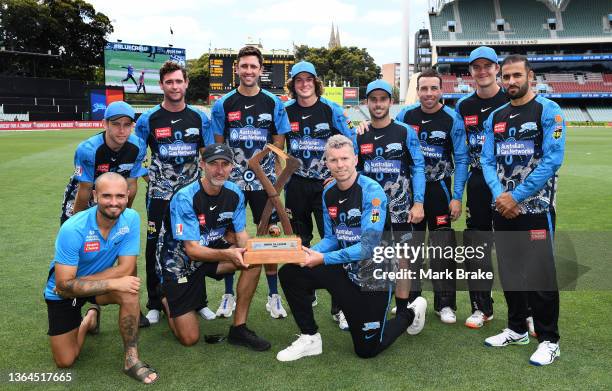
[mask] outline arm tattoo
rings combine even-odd
[[[75,278],[59,284],[59,289],[62,295],[66,297],[81,297],[94,296],[108,293],[108,281],[104,280],[92,281]]]

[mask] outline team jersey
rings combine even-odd
[[[139,256],[140,244],[140,217],[135,210],[127,208],[119,217],[110,231],[106,240],[100,233],[96,218],[98,207],[95,206],[76,214],[61,226],[55,244],[55,255],[50,264],[49,275],[43,296],[49,300],[60,300],[65,299],[54,292],[56,286],[54,270],[56,264],[77,266],[76,278],[92,275],[103,271],[111,267],[119,256]]]
[[[425,182],[424,169],[424,159],[417,136],[413,129],[409,126],[399,122],[393,121],[386,127],[378,129],[370,125],[370,130],[357,137],[357,142],[359,149],[359,155],[358,170],[379,183],[384,190],[388,198],[389,208],[392,223],[404,223],[408,221],[409,210],[414,202],[424,203]]]
[[[245,230],[246,222],[245,202],[243,194],[236,184],[226,181],[219,194],[214,196],[206,194],[199,180],[178,191],[170,202],[170,214],[166,216],[160,232],[157,251],[157,273],[165,279],[169,278],[176,281],[181,278],[189,276],[200,266],[202,262],[190,260],[185,251],[182,241],[198,241],[202,246],[220,249],[228,248],[229,244],[225,241],[224,236],[228,228],[237,233]]]
[[[101,132],[80,143],[75,151],[74,160],[74,173],[70,178],[65,190],[62,205],[62,214],[70,218],[73,214],[74,204],[80,182],[94,183],[97,177],[106,172],[115,172],[126,178],[137,178],[147,174],[147,169],[143,167],[143,162],[146,157],[146,145],[134,133],[129,136],[126,142],[119,151],[112,151],[105,142],[106,132]],[[94,205],[93,198],[90,198],[88,208]]]
[[[264,189],[252,170],[248,168],[248,159],[263,149],[267,143],[272,143],[272,135],[283,135],[290,132],[290,127],[284,106],[280,99],[273,94],[263,89],[255,96],[247,96],[241,95],[236,88],[214,103],[211,115],[212,119],[212,128],[214,135],[223,136],[225,141],[233,150],[236,165],[230,174],[230,180],[246,191]],[[275,168],[275,157],[274,153],[269,153],[260,163],[267,177],[274,183],[276,179]]]
[[[518,203],[522,214],[546,213],[555,203],[557,172],[563,161],[566,135],[564,116],[558,104],[541,96],[537,96],[529,102],[520,106],[513,106],[509,103],[495,110],[485,122],[485,140],[481,159],[484,177],[492,193],[494,201],[503,192],[510,192],[514,200]]]
[[[321,180],[328,178],[330,174],[324,162],[323,155],[327,138],[337,134],[342,134],[352,139],[355,145],[355,134],[349,127],[347,119],[339,105],[321,96],[314,105],[309,107],[301,107],[296,100],[290,100],[285,105],[292,132],[286,133],[288,153],[300,160],[302,164],[295,174],[305,178]]]
[[[468,171],[469,158],[465,132],[461,118],[452,110],[446,106],[434,113],[430,114],[423,112],[419,103],[405,108],[397,115],[396,120],[412,126],[418,135],[425,161],[425,175],[427,183],[442,180],[454,174],[453,192],[452,199],[461,200]]]
[[[180,112],[171,112],[164,109],[160,104],[141,115],[137,121],[135,134],[147,143],[151,150],[151,161],[149,167],[149,176],[148,197],[169,200],[177,190],[199,178],[199,150],[204,147],[214,142],[208,117],[203,112],[188,105]]]
[[[311,249],[324,254],[324,261],[325,265],[342,264],[350,280],[362,288],[371,290],[386,289],[387,282],[374,278],[374,271],[385,266],[372,260],[374,248],[382,245],[383,232],[390,229],[387,211],[388,204],[387,197],[380,185],[371,178],[358,174],[354,184],[348,189],[343,191],[339,189],[334,181],[324,189],[323,198],[324,238]]]
[[[493,111],[503,105],[509,102],[509,99],[501,87],[497,94],[493,97],[484,99],[479,97],[475,92],[460,99],[455,106],[455,110],[463,120],[466,132],[467,141],[469,149],[470,165],[471,169],[481,169],[480,158],[482,147],[484,140],[484,122]]]

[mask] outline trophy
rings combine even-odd
[[[294,236],[289,218],[280,199],[280,193],[293,174],[300,166],[300,161],[294,157],[288,155],[282,150],[268,143],[263,150],[252,156],[247,165],[255,174],[257,178],[262,184],[268,196],[257,230],[257,238],[248,239],[244,260],[246,264],[294,263],[302,263],[306,261],[306,253],[302,250],[301,238]],[[261,160],[269,153],[273,153],[284,162],[284,168],[278,176],[275,184],[273,185],[261,167]],[[268,234],[267,227],[274,208],[276,209],[285,237],[260,237]]]

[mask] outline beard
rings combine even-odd
[[[106,209],[102,208],[98,208],[98,212],[99,211],[101,215],[110,220],[117,220],[120,216],[124,209],[119,212],[116,216],[106,212]]]
[[[370,114],[371,118],[377,119],[378,120],[383,119],[389,114],[389,110],[388,108],[380,115],[376,115],[374,111],[371,111]]]
[[[529,83],[525,83],[518,88],[518,91],[511,93],[509,89],[506,90],[506,95],[511,99],[519,99],[523,97],[528,91],[529,87]]]

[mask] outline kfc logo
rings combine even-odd
[[[441,216],[437,216],[436,219],[436,223],[438,226],[447,224],[448,215],[443,215]]]
[[[198,217],[199,224],[202,226],[204,226],[206,223],[205,216],[204,214],[200,214],[196,217]]]
[[[477,126],[478,124],[478,117],[477,115],[473,115],[471,116],[465,116],[464,118],[464,122],[465,126]]]
[[[87,253],[94,252],[98,252],[100,249],[100,242],[98,241],[94,241],[90,242],[85,242],[84,247],[84,252]]]
[[[338,210],[339,209],[335,206],[331,207],[328,207],[328,213],[331,218],[336,218],[337,216]]]
[[[229,122],[242,120],[241,119],[241,112],[240,111],[236,111],[228,113],[228,120]]]
[[[101,164],[99,165],[98,165],[96,170],[101,173],[105,173],[109,171],[110,167],[110,165],[108,164]]]
[[[494,129],[494,133],[504,133],[506,129],[506,122],[501,122],[496,124],[495,123]]]
[[[167,127],[163,128],[156,128],[155,131],[155,135],[156,139],[171,137],[172,132],[170,127]]]
[[[299,122],[292,122],[290,123],[291,129],[291,131],[294,132],[299,132]]]
[[[372,143],[368,144],[364,144],[360,146],[360,153],[363,154],[368,154],[373,153],[374,148]]]

